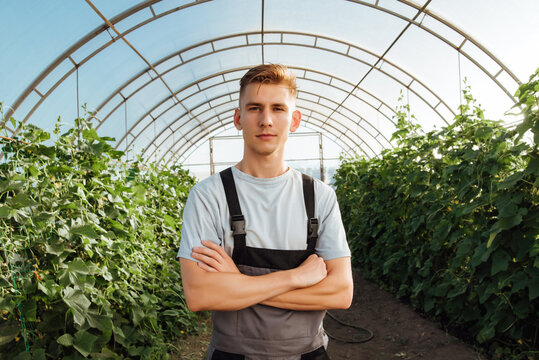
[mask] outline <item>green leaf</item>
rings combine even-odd
[[[17,356],[13,357],[13,360],[32,360],[32,357],[30,352],[25,351],[20,353]]]
[[[532,157],[529,162],[524,173],[526,175],[530,174],[534,174],[535,176],[539,176],[539,157]]]
[[[14,340],[16,336],[20,333],[21,329],[20,325],[9,325],[5,323],[0,326],[0,346],[7,344]]]
[[[504,180],[500,183],[498,188],[501,190],[502,189],[509,189],[514,187],[517,182],[521,180],[524,174],[524,172],[518,172],[513,174]]]
[[[443,219],[435,229],[433,235],[433,239],[437,241],[441,241],[446,239],[452,227],[452,223],[450,221]]]
[[[33,200],[26,194],[21,192],[16,195],[12,198],[7,199],[6,203],[12,207],[16,209],[18,209],[24,207],[29,207],[39,205],[39,203]]]
[[[83,356],[87,357],[92,351],[93,346],[98,337],[92,334],[85,330],[79,330],[75,335],[73,342],[73,347],[80,352]]]
[[[78,226],[73,226],[70,230],[71,233],[83,236],[85,236],[91,239],[97,239],[99,236],[92,226],[93,225],[80,225]]]
[[[131,310],[132,311],[132,315],[133,323],[135,326],[139,325],[142,320],[144,319],[145,315],[144,311],[138,306],[133,306]]]
[[[77,258],[72,261],[72,262],[68,264],[68,270],[71,272],[84,275],[90,274],[90,271],[88,267],[82,259],[78,258]]]
[[[449,288],[450,288],[451,284],[452,283],[446,282],[440,282],[436,287],[434,291],[434,295],[440,297],[445,297]]]
[[[39,349],[34,347],[33,349],[32,347],[32,360],[46,360],[46,354],[45,349],[41,348]]]
[[[73,346],[73,341],[74,339],[72,335],[67,333],[59,337],[57,340],[58,343],[66,347]]]
[[[493,338],[495,334],[495,328],[489,324],[487,324],[482,328],[476,337],[476,338],[479,343],[483,343]]]
[[[481,127],[476,130],[474,136],[482,139],[486,139],[490,137],[493,133],[493,131],[492,127],[488,126],[484,126],[486,127]]]
[[[167,316],[179,317],[181,314],[178,310],[170,309],[168,310],[164,310],[166,311],[161,312],[162,315]]]
[[[507,270],[511,258],[507,253],[507,252],[501,249],[497,249],[492,256],[492,260],[491,275],[494,275],[501,271],[503,271]]]
[[[23,309],[22,311],[26,321],[30,321],[32,322],[36,321],[36,312],[37,308],[35,299],[29,299],[24,302]]]
[[[47,280],[38,282],[38,289],[42,291],[47,297],[51,298],[55,298],[60,291],[61,287],[54,280],[48,279]]]
[[[518,214],[511,216],[502,218],[496,222],[493,226],[493,228],[501,230],[505,230],[510,229],[518,225],[522,222],[522,215]]]
[[[7,206],[0,206],[0,218],[6,218],[10,217],[11,213],[11,208]]]
[[[461,281],[455,285],[449,292],[447,295],[448,298],[453,298],[464,293],[465,293],[468,288],[468,284],[464,281]]]
[[[512,293],[515,293],[525,288],[528,282],[528,277],[524,272],[520,271],[512,277]]]
[[[61,255],[64,251],[64,245],[61,243],[49,244],[51,243],[46,243],[45,246],[46,251],[48,254],[57,255],[55,256]]]
[[[498,233],[499,232],[494,232],[490,234],[489,239],[487,243],[487,248],[491,248],[489,247],[491,246],[493,241]]]
[[[539,278],[537,277],[529,280],[528,284],[529,292],[529,300],[531,301],[538,297],[539,297]]]
[[[517,317],[521,319],[525,319],[529,316],[530,310],[530,305],[528,299],[524,298],[514,305],[513,308],[514,313]]]
[[[81,290],[76,290],[70,287],[66,287],[63,292],[63,300],[69,307],[73,311],[73,315],[75,323],[80,326],[83,326],[86,320],[86,315],[91,303],[84,294]]]
[[[89,313],[87,318],[90,326],[98,329],[105,333],[109,333],[112,332],[112,320],[109,316],[91,313]]]
[[[0,194],[7,191],[14,191],[22,189],[24,187],[24,183],[23,181],[3,180],[4,181],[0,181]]]

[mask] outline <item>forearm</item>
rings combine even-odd
[[[244,275],[240,273],[220,272],[206,272],[198,267],[193,260],[181,259],[183,285],[188,306],[192,311],[213,310],[229,311],[242,309],[264,301],[270,298],[292,290],[296,288],[292,271],[281,271],[254,277]]]
[[[345,309],[349,307],[351,303],[353,295],[353,283],[349,257],[331,260],[326,262],[328,269],[328,276],[320,282],[310,287],[299,289],[295,289],[278,295],[261,302],[265,305],[294,310],[316,310],[339,309]]]

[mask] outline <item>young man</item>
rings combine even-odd
[[[331,188],[320,181],[304,176],[284,163],[284,149],[289,133],[298,130],[302,116],[295,106],[296,91],[295,76],[283,65],[260,65],[248,71],[240,81],[239,107],[234,113],[234,126],[243,132],[244,146],[243,159],[233,167],[200,182],[191,190],[183,214],[182,238],[179,252],[184,290],[188,306],[193,311],[212,310],[213,332],[207,359],[286,360],[313,359],[328,359],[325,349],[328,342],[321,323],[327,309],[347,308],[351,305],[353,288],[349,251],[335,194]]]

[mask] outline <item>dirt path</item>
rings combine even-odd
[[[374,333],[374,338],[366,343],[352,344],[335,341],[329,341],[328,352],[332,360],[348,359],[359,360],[395,359],[464,360],[482,360],[487,359],[478,354],[474,349],[448,334],[432,322],[423,318],[408,306],[399,301],[391,294],[381,289],[375,284],[355,274],[355,289],[354,300],[351,308],[345,311],[331,311],[338,319],[369,329]],[[350,333],[335,321],[326,316],[325,327],[328,332],[340,337],[353,338],[354,332]],[[363,338],[367,333],[358,333]]]
[[[482,360],[486,359],[472,348],[438,328],[437,325],[423,318],[408,306],[399,301],[391,294],[381,289],[375,284],[356,274],[354,275],[355,289],[354,300],[351,308],[345,311],[331,311],[338,319],[369,329],[374,333],[374,338],[366,343],[354,344],[331,340],[328,347],[328,352],[332,360],[379,360],[392,359],[399,360],[418,359],[441,360]],[[182,339],[178,345],[181,349],[180,354],[172,359],[193,360],[202,360],[207,346],[210,331],[208,330],[199,336]],[[337,337],[352,339],[356,337],[362,338],[368,334],[344,327],[326,315],[325,327],[328,332]]]

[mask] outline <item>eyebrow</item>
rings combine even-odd
[[[250,102],[245,104],[246,107],[251,106],[265,106],[261,103],[255,102]],[[284,103],[272,103],[274,104],[270,104],[270,106],[276,106],[285,107],[287,108],[288,106]]]

